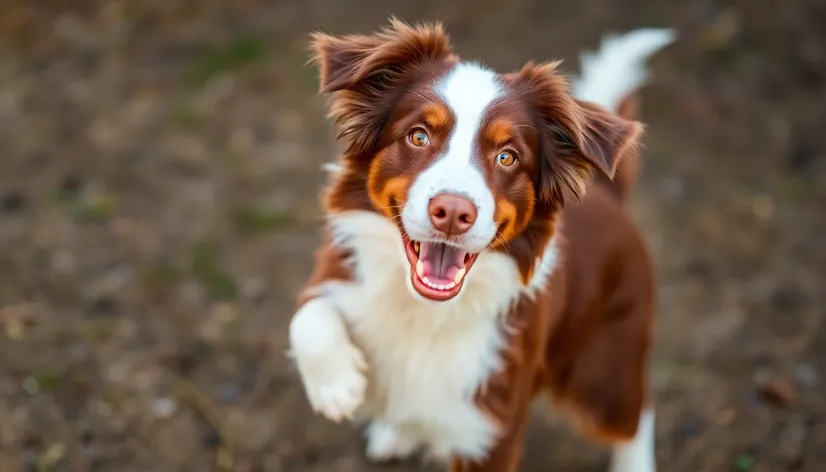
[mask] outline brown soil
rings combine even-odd
[[[297,291],[311,268],[311,253],[318,240],[320,165],[336,152],[313,70],[305,66],[307,33],[319,27],[334,33],[371,32],[394,13],[408,20],[441,19],[448,25],[460,53],[508,71],[531,59],[566,58],[568,70],[576,71],[578,49],[594,47],[601,34],[654,24],[677,26],[682,39],[653,61],[654,82],[644,90],[642,114],[648,126],[645,172],[631,209],[651,245],[660,276],[658,340],[653,366],[658,406],[658,456],[662,471],[822,472],[826,466],[826,326],[822,323],[826,301],[826,132],[826,4],[821,0],[774,2],[763,0],[664,2],[638,0],[418,2],[350,0],[197,2],[184,0],[98,1],[6,1],[0,7],[0,448],[0,471],[212,471],[232,459],[234,471],[413,471],[417,466],[370,467],[363,461],[361,434],[312,415],[285,353],[285,327]],[[603,471],[606,453],[578,439],[557,420],[538,415],[529,438],[523,471]]]

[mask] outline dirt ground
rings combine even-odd
[[[0,7],[0,471],[292,471],[315,472],[432,470],[415,464],[378,468],[364,463],[360,431],[312,416],[293,368],[285,357],[287,321],[318,241],[320,165],[336,151],[313,69],[305,66],[307,33],[319,27],[332,33],[371,32],[394,13],[407,20],[442,19],[462,56],[479,58],[503,71],[533,59],[565,58],[568,71],[576,72],[578,50],[595,46],[603,33],[650,25],[676,26],[682,38],[653,61],[654,80],[643,92],[642,115],[648,126],[645,172],[631,208],[653,250],[660,281],[658,340],[652,366],[657,395],[658,461],[665,472],[821,472],[826,469],[826,330],[823,307],[826,302],[826,106],[826,4],[821,0],[774,2],[763,0],[667,2],[634,0],[422,2],[348,0],[198,2],[193,0],[63,1],[5,0]],[[576,438],[558,419],[539,408],[530,434],[523,471],[604,471],[607,453]]]

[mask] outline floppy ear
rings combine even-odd
[[[642,125],[638,122],[626,119],[592,102],[576,100],[582,113],[583,119],[583,129],[580,139],[580,147],[584,158],[609,178],[613,178],[618,165],[622,159],[635,149],[642,131]]]
[[[373,35],[351,35],[336,37],[320,33],[313,34],[311,44],[313,60],[318,66],[320,74],[320,88],[322,93],[331,93],[330,115],[340,127],[339,138],[349,137],[350,152],[366,152],[376,145],[381,129],[399,96],[396,92],[417,66],[429,61],[445,59],[452,55],[449,39],[441,24],[411,26],[393,18],[388,27]]]
[[[532,104],[536,115],[536,127],[540,136],[540,172],[538,184],[540,201],[563,201],[564,189],[569,189],[578,199],[584,192],[586,183],[594,169],[612,178],[621,159],[635,148],[642,128],[641,124],[621,117],[593,103],[577,100],[571,97],[569,82],[556,70],[560,61],[541,64],[528,63],[517,73],[508,77],[527,101]]]

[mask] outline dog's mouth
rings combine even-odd
[[[466,277],[479,253],[470,253],[442,242],[421,242],[412,240],[403,232],[403,241],[405,245],[405,252],[411,267],[411,278],[414,289],[425,298],[436,301],[446,301],[452,299],[460,293]]]

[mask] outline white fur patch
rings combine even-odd
[[[331,283],[324,288],[322,297],[346,320],[351,336],[367,358],[369,383],[362,413],[394,427],[393,434],[403,431],[403,446],[423,444],[434,457],[443,458],[456,454],[471,458],[482,458],[494,442],[496,429],[487,416],[478,410],[474,400],[477,390],[501,366],[500,351],[504,343],[504,315],[523,290],[515,261],[502,253],[482,253],[467,276],[462,291],[452,301],[424,303],[406,285],[410,278],[410,269],[398,229],[390,220],[372,212],[352,211],[334,215],[330,221],[335,243],[354,250],[356,281]],[[375,438],[374,453],[386,452],[388,428]]]
[[[612,455],[610,472],[656,472],[655,443],[655,415],[653,410],[645,410],[641,416],[637,433],[633,439],[627,443],[615,445]]]
[[[559,236],[555,234],[544,250],[542,256],[537,258],[536,263],[535,270],[528,286],[525,290],[529,296],[534,297],[540,291],[546,289],[550,277],[554,270],[559,264]]]
[[[442,193],[450,193],[465,196],[477,206],[477,220],[470,230],[455,241],[468,252],[478,252],[487,247],[496,235],[497,225],[494,220],[495,202],[493,195],[478,165],[472,161],[475,146],[481,123],[488,107],[503,93],[495,72],[474,64],[461,63],[435,85],[436,91],[452,111],[456,121],[444,155],[437,158],[431,166],[417,177],[410,189],[402,217],[405,228],[411,238],[420,241],[434,240],[435,234],[428,212],[428,204],[433,197]]]

